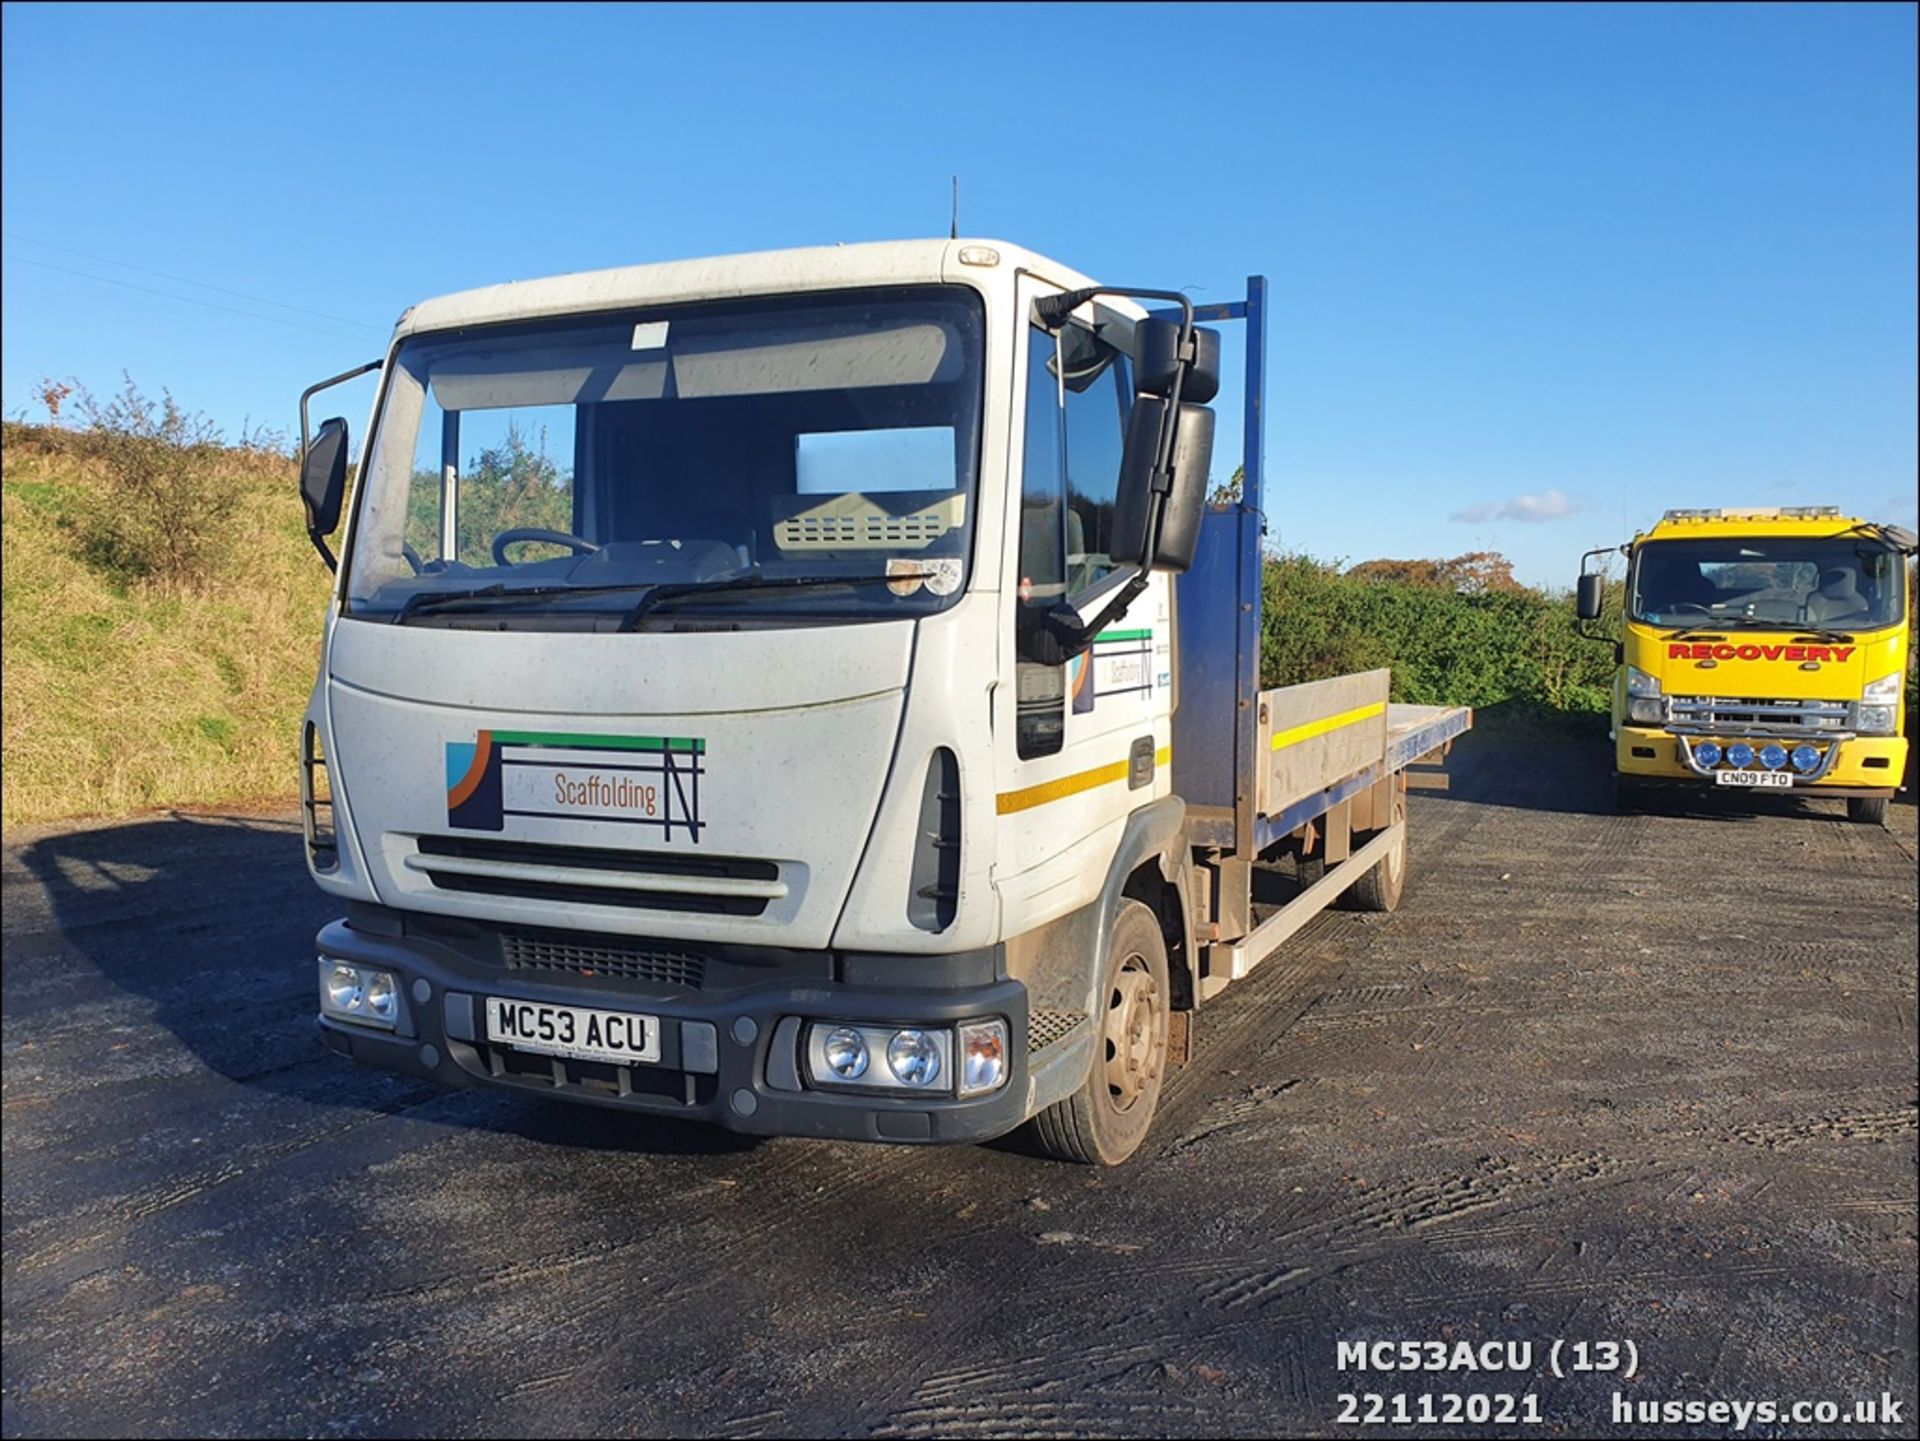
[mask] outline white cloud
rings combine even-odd
[[[1451,513],[1451,520],[1473,524],[1494,520],[1508,520],[1533,523],[1562,519],[1578,512],[1581,508],[1579,503],[1554,487],[1538,494],[1523,494],[1504,501],[1486,502]]]

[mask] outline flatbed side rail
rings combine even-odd
[[[1422,706],[1394,704],[1389,706],[1387,764],[1389,772],[1399,770],[1444,747],[1471,728],[1473,717],[1471,707]]]

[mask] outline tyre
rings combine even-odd
[[[1103,966],[1100,1014],[1093,1018],[1097,1039],[1088,1076],[1076,1093],[1041,1112],[1030,1125],[1038,1147],[1053,1158],[1087,1164],[1118,1165],[1132,1155],[1144,1141],[1157,1107],[1165,1077],[1171,992],[1164,938],[1154,913],[1140,901],[1126,900],[1115,920]]]
[[[1864,825],[1885,826],[1888,808],[1888,797],[1852,797],[1847,799],[1847,813],[1850,821]]]
[[[1623,815],[1644,813],[1648,808],[1648,789],[1640,783],[1622,776],[1615,776],[1614,801],[1616,812]]]
[[[1396,910],[1401,901],[1407,865],[1407,832],[1405,826],[1405,796],[1403,791],[1395,791],[1393,820],[1403,825],[1398,840],[1387,854],[1352,885],[1342,897],[1345,907],[1356,911],[1386,913]]]

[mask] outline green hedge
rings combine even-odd
[[[1262,683],[1276,687],[1379,666],[1393,669],[1392,698],[1413,703],[1490,706],[1513,701],[1531,709],[1578,713],[1606,712],[1615,670],[1613,647],[1577,634],[1571,594],[1554,594],[1518,587],[1476,593],[1342,573],[1338,567],[1299,554],[1268,559],[1263,579]],[[1620,605],[1614,595],[1607,610],[1617,620]]]

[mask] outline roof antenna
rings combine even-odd
[[[950,233],[950,239],[958,239],[958,178],[956,173],[952,178],[952,219]]]

